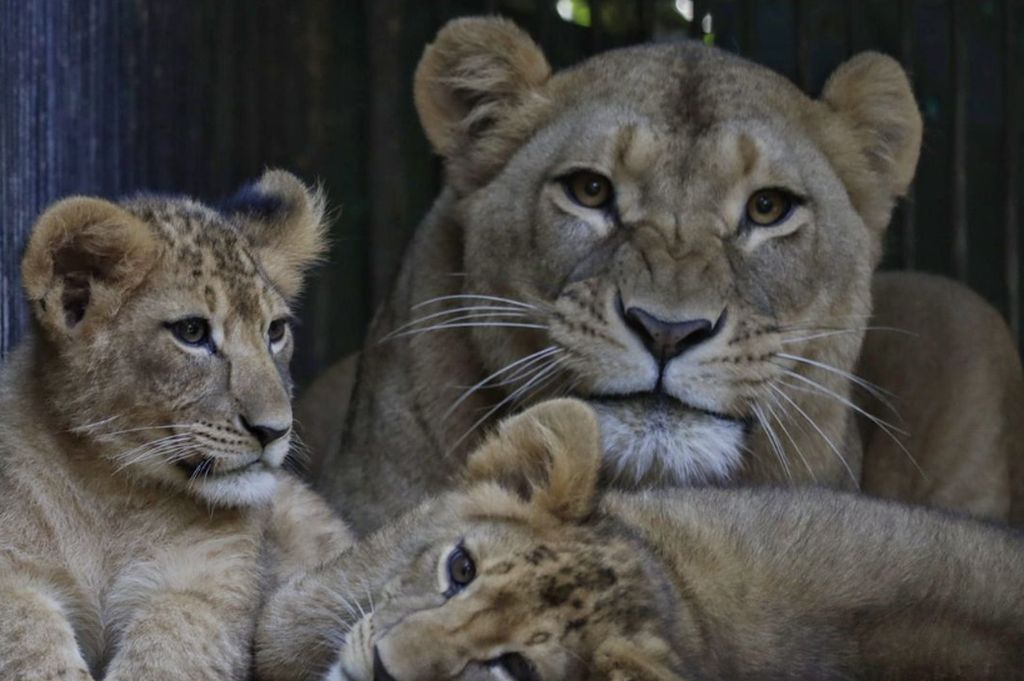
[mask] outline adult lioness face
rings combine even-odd
[[[827,417],[806,407],[809,392],[846,410],[846,373],[855,361],[870,308],[869,283],[892,206],[911,180],[920,142],[920,121],[908,83],[897,63],[879,54],[863,54],[836,70],[819,101],[810,99],[773,72],[697,43],[655,45],[608,52],[553,76],[543,56],[530,39],[506,21],[469,19],[451,23],[427,49],[416,76],[416,102],[427,134],[446,162],[464,242],[464,310],[480,357],[496,383],[512,383],[511,403],[528,402],[561,390],[586,399],[599,411],[610,473],[628,481],[668,478],[675,482],[725,480],[745,464],[743,450],[779,450],[782,440],[816,439],[815,449],[840,451],[845,415],[833,427],[818,427]],[[805,459],[803,477],[826,478],[847,475],[834,458],[822,464]]]

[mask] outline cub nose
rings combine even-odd
[[[283,437],[288,434],[290,428],[276,428],[271,426],[254,424],[250,423],[244,416],[240,416],[240,420],[243,427],[254,436],[263,448]]]
[[[378,650],[374,647],[373,676],[373,681],[397,681],[388,671],[382,661]]]
[[[623,313],[625,323],[642,342],[651,354],[661,362],[666,362],[674,358],[714,336],[720,327],[722,316],[716,324],[706,319],[696,319],[680,321],[669,321],[661,319],[638,307],[628,307]]]

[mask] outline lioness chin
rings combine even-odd
[[[1008,680],[1024,678],[1024,537],[1003,528],[947,514],[827,490],[665,490],[643,493],[597,492],[602,455],[598,418],[579,401],[553,400],[504,422],[469,460],[465,482],[366,539],[335,560],[291,579],[270,597],[257,634],[257,669],[269,681],[323,678],[353,681],[434,681],[484,679],[524,681],[768,681],[786,679],[915,679]]]

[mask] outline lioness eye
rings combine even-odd
[[[165,324],[167,327],[179,341],[188,345],[197,346],[201,346],[207,344],[210,339],[210,327],[207,320],[199,317],[191,317]]]
[[[601,209],[609,206],[614,198],[614,192],[611,181],[602,175],[589,171],[577,171],[563,178],[563,185],[567,194],[571,200],[584,207],[594,209]]]
[[[761,189],[752,194],[747,203],[746,210],[746,218],[748,222],[758,226],[772,226],[784,220],[791,213],[794,203],[793,197],[782,190],[774,189]]]
[[[271,343],[277,343],[283,339],[286,331],[288,323],[286,319],[281,318],[272,321],[268,328],[268,338]]]
[[[456,547],[449,555],[447,562],[448,577],[451,584],[458,589],[465,587],[473,581],[476,575],[476,567],[470,555],[461,547]]]

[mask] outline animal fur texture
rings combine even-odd
[[[292,416],[287,366],[293,347],[287,319],[305,269],[323,252],[323,199],[285,171],[268,171],[222,212],[185,198],[141,197],[119,203],[83,197],[67,198],[48,209],[35,225],[23,261],[23,280],[35,317],[34,333],[8,359],[0,379],[0,678],[9,681],[160,681],[229,681],[249,678],[252,634],[262,588],[343,549],[348,532],[316,496],[280,467],[289,449]]]
[[[819,485],[872,492],[1006,519],[1012,503],[1007,471],[1022,459],[1021,369],[1006,327],[983,302],[949,282],[925,285],[913,274],[873,279],[891,209],[912,180],[920,146],[921,122],[909,82],[896,61],[876,53],[858,55],[834,71],[819,99],[811,99],[781,76],[737,57],[697,43],[649,45],[606,52],[555,74],[530,38],[508,21],[493,18],[453,20],[425,50],[415,77],[415,100],[426,135],[446,163],[446,186],[412,241],[393,290],[376,314],[362,353],[329,370],[299,407],[307,439],[320,456],[319,487],[361,533],[448,487],[487,427],[503,415],[554,396],[571,395],[587,400],[599,414],[605,448],[603,480],[617,487],[701,485]],[[763,191],[784,211],[768,225],[753,222],[751,208]],[[965,358],[936,374],[930,360],[946,353]],[[963,387],[972,382],[972,414],[962,410]],[[865,333],[878,340],[857,368]],[[589,206],[579,187],[592,189],[603,202]],[[982,325],[958,325],[957,313]],[[979,383],[968,374],[990,366]],[[879,315],[872,318],[872,281]],[[872,450],[862,457],[862,434]]]
[[[360,542],[340,557],[286,581],[270,598],[257,635],[257,666],[268,681],[325,678],[335,681],[435,681],[481,679],[528,681],[733,681],[893,679],[1004,680],[1024,679],[1024,536],[1009,529],[952,514],[823,489],[682,489],[627,493],[598,490],[602,456],[598,418],[591,408],[576,400],[552,400],[501,423],[469,461],[463,483]]]

